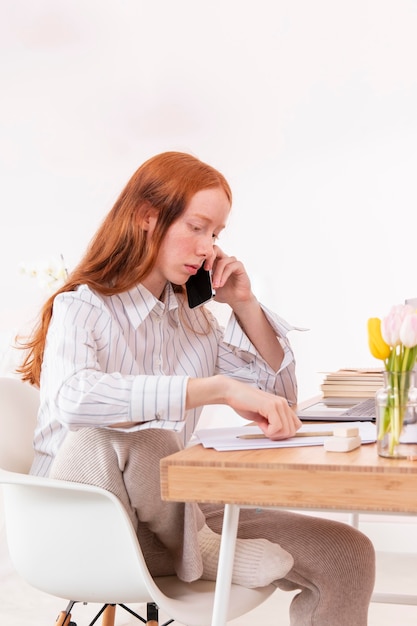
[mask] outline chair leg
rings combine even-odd
[[[61,611],[58,616],[55,623],[55,626],[70,626],[71,622],[71,612],[70,612],[75,603],[74,601],[70,601],[65,611]]]
[[[55,626],[69,626],[71,618],[71,614],[66,612],[67,611],[61,611],[57,618],[56,623],[55,621]]]
[[[148,603],[147,604],[147,617],[146,626],[158,626],[159,622],[159,614],[158,607],[156,603],[150,602]]]
[[[102,626],[114,626],[115,618],[116,605],[108,605],[105,609],[102,615]]]

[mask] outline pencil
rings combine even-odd
[[[319,437],[332,436],[334,431],[319,431],[315,432],[311,431],[304,432],[297,432],[293,437]],[[262,434],[248,434],[246,435],[238,435],[237,438],[246,439],[260,439],[269,438]]]

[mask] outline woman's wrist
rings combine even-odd
[[[238,301],[230,305],[235,315],[238,319],[243,318],[250,314],[255,310],[261,308],[259,303],[256,297],[251,293],[250,297],[246,299]]]
[[[228,396],[228,389],[233,381],[229,378],[223,375],[216,375],[203,378],[188,378],[187,388],[186,409],[192,409],[201,406],[213,404],[225,404]]]

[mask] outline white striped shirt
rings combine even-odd
[[[182,432],[185,444],[192,435],[203,407],[185,411],[187,378],[225,374],[276,394],[285,396],[291,404],[296,402],[295,359],[285,334],[294,327],[262,307],[281,342],[285,355],[279,372],[274,372],[260,356],[232,314],[226,329],[222,329],[211,312],[203,308],[189,309],[183,297],[173,292],[171,285],[167,286],[163,302],[157,299],[142,284],[122,294],[103,296],[83,285],[78,290],[61,294],[55,298],[52,317],[48,332],[43,361],[40,390],[40,407],[34,441],[35,458],[31,473],[47,476],[53,460],[68,431],[86,427],[107,427],[118,422],[144,422],[132,425],[131,430],[150,428],[166,428]]]

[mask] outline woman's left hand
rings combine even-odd
[[[243,263],[232,256],[227,256],[217,245],[213,249],[215,256],[214,262],[212,262],[212,278],[213,286],[216,292],[215,301],[229,304],[232,308],[236,303],[250,300],[253,297],[250,280],[247,274]]]

